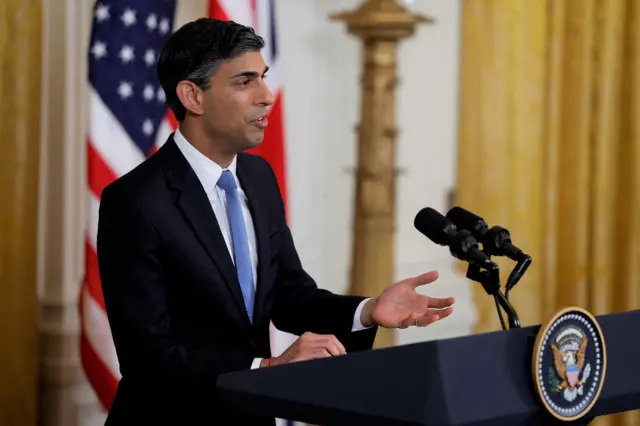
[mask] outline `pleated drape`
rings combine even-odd
[[[457,203],[481,215],[491,224],[499,224],[510,229],[514,243],[529,253],[534,261],[525,277],[512,292],[512,302],[518,309],[523,325],[539,324],[563,306],[580,306],[597,315],[640,308],[640,221],[636,220],[640,207],[640,3],[632,0],[467,0],[462,3],[462,49]],[[500,329],[493,300],[478,285],[475,296],[478,313],[477,332]],[[597,425],[639,425],[640,416],[635,412],[596,420]],[[513,263],[504,259],[499,261],[505,279]]]

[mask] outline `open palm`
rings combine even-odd
[[[406,328],[410,326],[425,326],[448,316],[453,312],[454,297],[442,298],[427,297],[416,292],[417,287],[437,281],[438,274],[435,270],[421,275],[398,282],[386,288],[378,297],[371,315],[375,323],[385,328]]]

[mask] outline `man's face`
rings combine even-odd
[[[262,142],[267,121],[266,116],[268,109],[273,103],[273,96],[264,80],[267,68],[260,52],[246,52],[232,59],[219,63],[218,68],[212,77],[210,87],[204,92],[203,105],[203,113],[205,132],[213,138],[222,141],[229,148],[240,151],[256,147]]]

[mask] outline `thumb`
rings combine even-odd
[[[434,270],[409,279],[409,282],[412,286],[417,287],[422,285],[429,284],[437,280],[439,276],[439,272]]]

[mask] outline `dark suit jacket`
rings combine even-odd
[[[255,226],[259,261],[254,323],[250,323],[231,258],[203,187],[171,137],[158,152],[132,171],[105,188],[101,196],[97,248],[104,299],[122,375],[116,397],[107,420],[107,425],[208,424],[273,424],[274,420],[248,416],[245,412],[221,406],[216,394],[216,378],[220,373],[249,368],[255,357],[270,357],[269,320],[282,330],[299,335],[306,331],[336,335],[350,352],[372,348],[376,328],[351,333],[354,313],[362,298],[338,295],[319,289],[302,267],[286,222],[284,208],[275,177],[267,162],[259,157],[241,153],[237,160],[237,174],[248,199]]]

